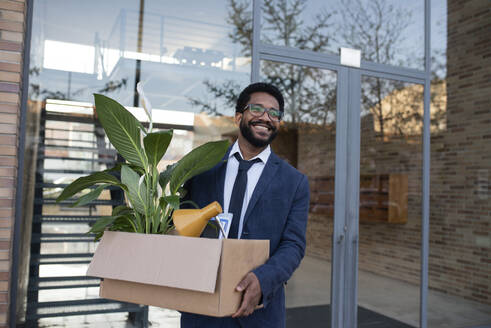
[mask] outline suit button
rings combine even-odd
[[[242,233],[243,235],[247,235],[250,233],[247,231],[243,231]]]

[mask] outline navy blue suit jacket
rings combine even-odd
[[[182,313],[181,320],[181,328],[208,327],[285,327],[285,304],[284,285],[298,266],[304,255],[306,242],[305,237],[309,203],[309,189],[307,177],[285,162],[272,152],[251,197],[244,219],[241,239],[265,239],[270,241],[270,257],[266,263],[253,270],[260,283],[264,308],[256,310],[250,316],[237,319],[229,318],[218,318],[186,313]],[[187,185],[188,193],[187,197],[203,207],[216,200],[223,206],[223,193],[227,161],[223,161],[212,169],[191,179]]]

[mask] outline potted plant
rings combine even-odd
[[[121,188],[124,192],[127,204],[115,207],[111,216],[99,218],[91,229],[98,239],[104,235],[95,252],[87,272],[88,276],[101,278],[100,297],[121,301],[155,306],[189,312],[217,316],[229,316],[237,311],[243,297],[235,288],[246,274],[256,267],[266,262],[269,254],[269,240],[250,240],[195,238],[165,235],[173,230],[172,213],[183,204],[182,199],[186,192],[183,188],[184,183],[194,176],[211,168],[221,161],[228,148],[228,140],[209,142],[194,149],[177,162],[169,166],[162,172],[158,172],[157,165],[165,153],[172,138],[172,131],[152,131],[152,118],[151,107],[139,86],[140,95],[150,122],[148,130],[128,111],[116,101],[102,95],[95,94],[96,113],[111,143],[127,161],[110,169],[79,178],[66,187],[57,199],[59,201],[67,199],[92,186],[89,192],[78,198],[75,205],[85,204],[97,198],[105,188],[112,186]]]
[[[105,230],[132,232],[150,234],[168,234],[173,228],[171,217],[174,210],[179,209],[186,192],[183,188],[184,183],[194,176],[212,168],[222,159],[228,148],[228,140],[209,142],[194,149],[174,164],[170,165],[162,172],[158,172],[157,165],[166,152],[173,135],[173,130],[161,131],[153,131],[152,110],[150,103],[146,98],[140,85],[137,86],[146,113],[149,119],[149,126],[147,130],[132,114],[116,101],[103,95],[95,94],[95,109],[99,120],[110,142],[126,162],[117,164],[115,167],[78,178],[66,187],[57,199],[57,202],[65,200],[90,187],[96,186],[96,188],[78,198],[73,206],[80,206],[97,199],[103,190],[111,186],[121,188],[124,192],[127,204],[115,207],[111,216],[99,218],[89,231],[96,235],[96,240],[102,236]]]

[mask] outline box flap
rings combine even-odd
[[[246,275],[249,272],[266,262],[269,257],[269,240],[263,240],[225,239],[223,242],[220,269],[217,288],[220,292],[220,303],[218,316],[229,316],[236,312],[241,303],[242,297],[242,293],[235,292],[235,288],[238,284]]]
[[[213,293],[215,288],[222,246],[222,240],[214,239],[132,233],[106,231],[98,246],[86,275],[103,278],[107,278],[177,288],[188,289],[203,292]]]

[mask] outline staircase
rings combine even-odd
[[[87,233],[93,223],[101,216],[110,215],[112,207],[123,203],[122,194],[116,189],[104,191],[98,199],[82,207],[69,207],[76,200],[69,200],[59,203],[54,201],[64,187],[77,178],[113,166],[116,162],[116,151],[110,148],[101,128],[94,120],[90,109],[88,114],[78,114],[43,111],[41,115],[41,123],[38,148],[33,221],[30,251],[30,267],[27,302],[26,327],[38,327],[42,318],[88,315],[126,312],[134,327],[148,327],[148,307],[98,298],[99,278],[84,276],[95,249],[94,236]],[[90,322],[90,317],[86,317],[86,321]]]

